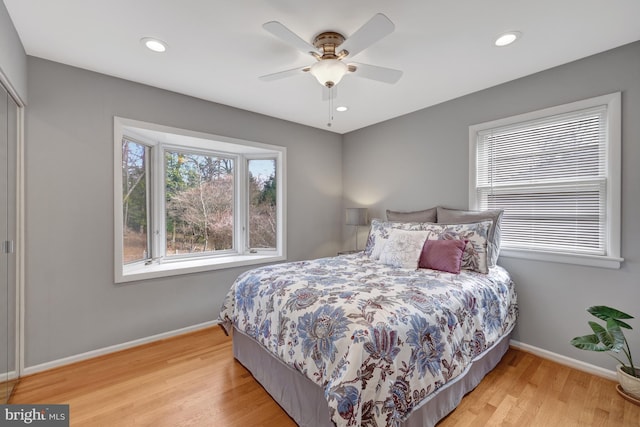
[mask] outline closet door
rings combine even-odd
[[[0,403],[6,402],[9,398],[14,380],[17,376],[16,349],[17,342],[16,331],[16,257],[15,252],[16,230],[16,190],[17,106],[5,89],[0,86],[0,256],[0,384],[2,388],[0,392]]]

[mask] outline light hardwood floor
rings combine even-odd
[[[70,404],[71,426],[172,426],[224,427],[267,426],[287,427],[296,425],[240,364],[233,359],[230,340],[218,326],[25,377],[16,388],[10,403]],[[616,392],[614,382],[587,374],[511,348],[494,371],[487,376],[476,389],[467,395],[455,411],[439,423],[437,427],[468,426],[640,426],[640,407],[624,400]]]

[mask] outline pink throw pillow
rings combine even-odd
[[[426,240],[421,253],[419,261],[419,268],[425,268],[459,274],[461,263],[467,240]]]

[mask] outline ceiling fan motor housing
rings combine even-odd
[[[321,51],[323,55],[314,54],[318,62],[314,64],[310,67],[311,74],[315,76],[319,83],[329,88],[334,87],[349,70],[346,64],[342,63],[341,59],[348,55],[348,51],[344,51],[337,52],[337,47],[344,42],[345,38],[340,33],[328,31],[318,34],[315,38],[313,43],[315,47]]]
[[[316,36],[313,43],[315,47],[323,52],[322,56],[317,59],[340,59],[349,54],[345,51],[340,52],[336,52],[337,47],[343,43],[345,39],[342,35],[336,32],[323,32]]]

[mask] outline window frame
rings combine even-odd
[[[286,147],[198,132],[114,116],[114,282],[120,283],[206,271],[281,261],[286,260]],[[233,249],[204,254],[166,255],[165,152],[175,150],[234,159],[234,208]],[[123,137],[149,147],[147,194],[148,235],[150,255],[146,260],[124,263],[123,257],[122,144]],[[275,159],[276,175],[277,223],[276,247],[259,250],[248,249],[248,208],[249,204],[248,161],[257,158]]]
[[[267,154],[249,154],[244,157],[243,165],[246,170],[246,173],[242,175],[245,180],[244,184],[243,184],[248,197],[244,198],[244,207],[243,212],[246,213],[243,223],[244,229],[244,236],[245,250],[250,253],[265,254],[273,254],[282,243],[279,239],[281,233],[277,232],[276,235],[276,248],[255,248],[248,245],[251,241],[250,236],[251,231],[250,220],[250,206],[251,202],[250,197],[249,166],[250,161],[255,160],[273,160],[276,162],[275,167],[275,173],[276,189],[278,189],[281,181],[278,165],[278,160],[275,156]],[[280,208],[280,195],[277,191],[276,196],[277,203],[276,208],[277,216],[280,216],[279,210]],[[278,230],[281,224],[277,223]]]
[[[494,129],[573,112],[599,106],[607,105],[607,124],[606,133],[607,141],[606,152],[606,229],[605,255],[574,254],[565,252],[556,252],[549,250],[542,250],[507,248],[501,250],[500,255],[506,257],[563,263],[617,269],[624,260],[620,255],[621,221],[621,92],[609,94],[569,103],[474,125],[469,127],[469,209],[479,209],[479,201],[477,197],[477,148],[479,133]]]
[[[149,204],[151,198],[152,190],[151,185],[145,185],[145,195],[146,199],[145,214],[147,226],[146,229],[146,248],[148,253],[152,247],[152,240],[150,230],[153,226],[153,222],[152,213]],[[151,148],[148,143],[129,136],[126,139],[127,141],[144,147],[145,153],[145,162],[144,167],[146,176],[151,176],[152,170],[150,163],[151,161]],[[122,194],[121,190],[122,186],[122,155],[120,155],[120,168],[118,172],[120,179],[120,209],[121,215],[120,220],[120,224],[123,224],[123,211]],[[146,258],[127,262],[123,261],[123,265],[131,265],[141,262],[145,262]],[[122,230],[122,245],[124,248],[124,234]],[[122,148],[122,141],[126,138],[121,138],[120,148]],[[120,259],[124,258],[122,255]]]

